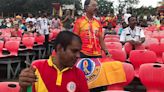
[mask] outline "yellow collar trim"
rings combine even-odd
[[[62,71],[59,70],[55,64],[53,64],[52,56],[50,56],[48,60],[48,65],[56,69],[57,70],[57,74],[56,85],[61,86],[62,81],[62,77],[63,73],[64,72],[70,69],[72,69],[68,67],[63,69]]]

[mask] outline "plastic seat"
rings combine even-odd
[[[5,44],[5,48],[10,52],[10,56],[11,55],[17,56],[18,55],[18,51],[20,43],[20,41],[6,41]]]
[[[129,59],[132,64],[133,64],[135,71],[135,76],[138,77],[138,70],[140,67],[140,65],[147,63],[153,63],[157,61],[157,57],[155,53],[153,51],[143,50],[134,50],[130,52],[130,54]]]
[[[118,42],[109,42],[105,43],[107,48],[110,49],[117,49],[122,50],[122,44]]]
[[[126,44],[125,42],[124,49],[127,55],[129,55],[132,50],[133,50],[133,46],[128,42]],[[145,47],[142,43],[141,45],[135,46],[135,50],[145,50]]]
[[[39,36],[35,36],[35,43],[36,41],[38,45],[43,45],[43,44],[45,40],[45,36],[43,35],[37,35]]]
[[[2,56],[2,52],[4,44],[4,41],[0,41],[0,58]]]
[[[146,38],[145,42],[142,44],[144,45],[147,50],[151,44],[159,44],[159,42],[157,38]]]
[[[162,54],[164,51],[164,44],[152,44],[149,46],[149,50],[154,51],[156,53],[158,60],[157,61],[161,63],[163,63],[162,60]]]
[[[23,37],[22,39],[22,43],[25,45],[27,49],[33,49],[34,44],[35,40],[34,37]]]
[[[21,41],[21,37],[12,37],[8,40],[13,41]]]
[[[109,85],[107,88],[107,90],[113,92],[111,91],[117,90],[117,92],[122,91],[124,90],[124,87],[128,85],[134,78],[134,69],[132,65],[128,63],[123,63],[124,70],[126,74],[126,79],[127,81],[122,83],[112,84],[114,85]],[[119,90],[120,91],[118,91],[118,90]]]
[[[126,56],[127,58],[125,51],[120,50],[116,49],[110,49],[109,51],[112,56],[112,59],[124,62],[126,61]]]
[[[53,41],[53,33],[50,33],[49,36],[49,41],[50,43],[52,39]]]
[[[119,38],[105,38],[104,41],[107,42],[120,42]]]
[[[117,35],[107,35],[109,34],[105,35],[105,38],[118,38],[119,40],[119,36]]]
[[[164,80],[163,82],[164,76],[164,64],[157,64],[152,63],[148,64],[145,64],[141,65],[141,66],[139,70],[139,77],[142,83],[146,88],[147,92],[163,92],[164,90]]]
[[[3,58],[0,58],[1,60],[0,59],[0,64],[5,65],[7,65],[7,79],[10,79],[11,78],[11,74],[12,74],[14,79],[18,73],[19,73],[21,60],[20,59],[18,56],[17,58],[18,54],[18,50],[20,42],[21,41],[7,41],[6,43],[5,41],[5,46],[6,50],[7,50],[11,53],[8,55],[4,55]],[[12,66],[12,64],[14,64],[17,63],[17,66]],[[3,92],[5,92],[4,90]]]
[[[25,33],[24,32],[23,37],[34,37],[34,34],[32,33]]]
[[[20,92],[19,89],[20,91],[20,87],[18,82],[0,82],[0,92]]]

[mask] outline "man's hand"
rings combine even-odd
[[[31,84],[37,81],[37,76],[36,78],[35,71],[36,69],[31,67],[29,68],[25,68],[27,69],[22,70],[19,76],[19,84],[21,88],[21,90],[25,90],[26,90],[28,86],[33,85]],[[25,91],[21,91],[23,92]]]
[[[112,56],[107,49],[106,51],[105,49],[105,54],[106,56],[111,58]]]

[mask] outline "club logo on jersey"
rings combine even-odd
[[[98,77],[100,70],[101,67],[99,59],[95,59],[83,58],[84,59],[79,59],[77,65],[76,66],[84,72],[87,79],[87,82],[92,82]]]
[[[67,91],[70,92],[75,92],[76,88],[76,86],[75,82],[72,81],[68,83],[67,86]]]

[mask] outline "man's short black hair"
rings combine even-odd
[[[61,44],[60,45],[64,48],[65,51],[67,47],[67,46],[71,44],[72,40],[76,40],[75,39],[80,41],[78,42],[82,44],[81,38],[77,35],[69,31],[61,31],[57,36],[54,43],[54,47],[56,52],[57,52],[57,45]]]
[[[86,12],[86,9],[90,3],[92,1],[90,0],[85,0],[84,5],[84,9]]]
[[[135,17],[137,20],[136,16],[133,15],[128,18],[128,22],[129,22],[131,18]]]

